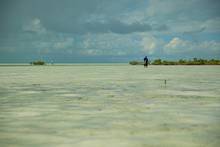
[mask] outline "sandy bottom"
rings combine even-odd
[[[52,66],[36,67],[32,66],[12,67],[0,67],[0,147],[10,146],[33,147],[70,147],[74,146],[79,147],[218,147],[220,143],[220,66],[151,66],[147,69],[140,66],[120,65],[108,64],[110,65],[70,66]],[[166,86],[163,80],[167,80]]]

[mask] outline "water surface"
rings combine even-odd
[[[147,146],[170,147],[196,147],[219,146],[220,142],[220,66],[151,66],[147,69],[142,66],[132,66],[124,64],[91,64],[88,66],[85,64],[78,64],[74,66],[0,66],[0,146],[37,146],[54,147],[58,146],[95,147],[143,147]]]

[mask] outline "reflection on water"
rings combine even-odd
[[[220,70],[219,66],[151,66],[146,69],[141,66],[117,65],[117,66],[112,65],[68,66],[46,66],[40,67],[30,66],[0,67],[0,146],[66,146],[89,147],[87,146],[101,147],[106,146],[113,147],[176,146],[218,146],[220,134]]]

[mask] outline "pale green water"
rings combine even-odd
[[[83,65],[71,66],[0,66],[0,147],[10,146],[41,147],[41,146],[48,147],[72,146],[79,147],[146,147],[150,146],[169,147],[195,147],[220,146],[220,66],[151,66],[147,69],[140,66],[121,65],[117,63],[117,66],[109,66],[105,65],[99,66],[93,65],[87,66]],[[164,79],[168,80],[166,86],[164,84]]]

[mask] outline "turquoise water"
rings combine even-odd
[[[33,146],[58,147],[62,146],[65,147],[73,146],[80,147],[146,147],[150,146],[167,147],[210,147],[219,146],[220,140],[220,66],[151,66],[147,69],[142,66],[132,66],[124,64],[91,64],[88,66],[85,64],[78,64],[74,66],[0,66],[0,147],[11,146],[15,147],[17,146],[28,147]]]

